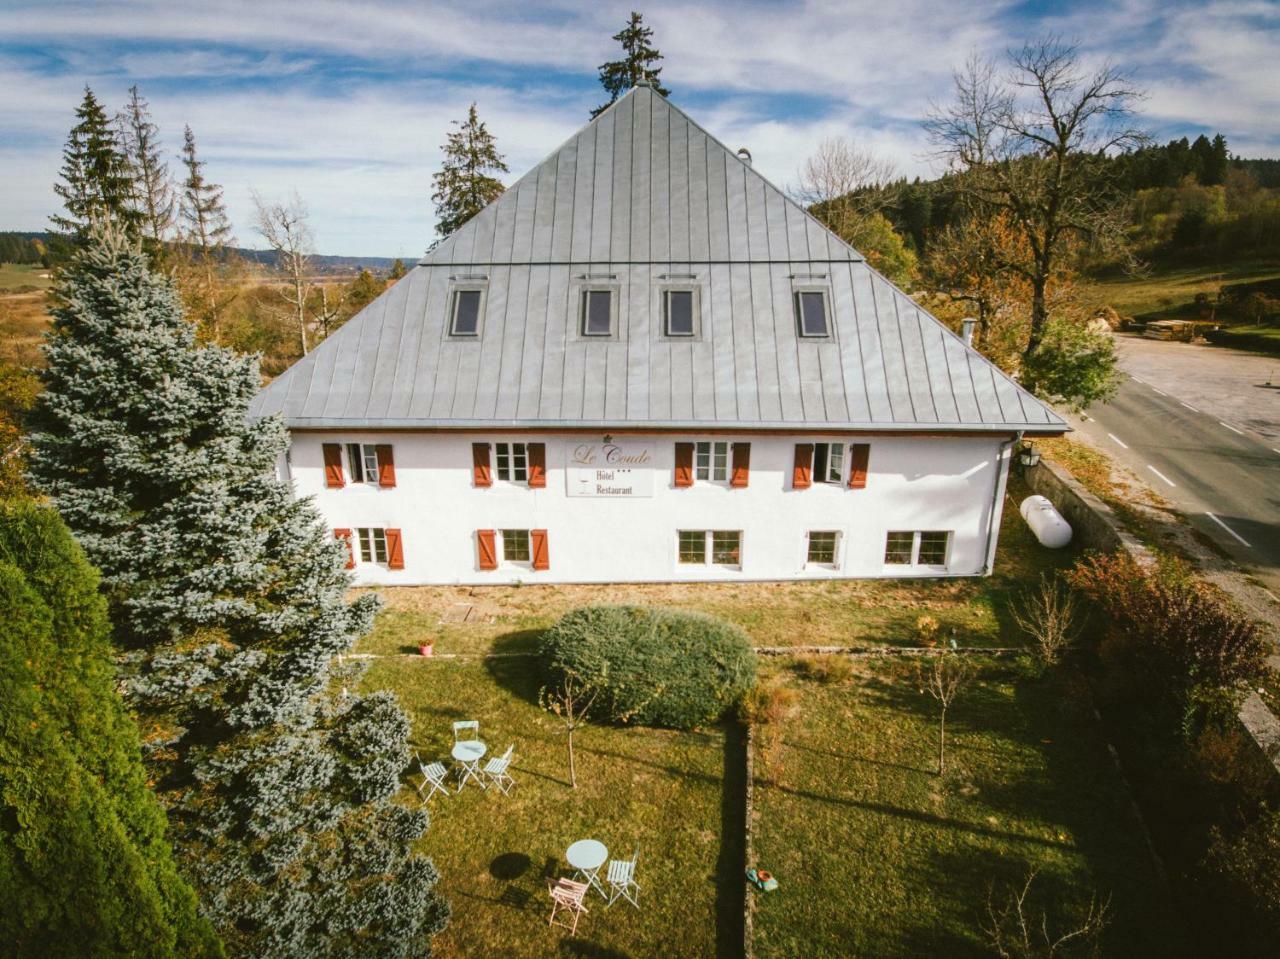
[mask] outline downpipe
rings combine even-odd
[[[999,509],[1002,479],[1007,478],[1008,473],[1012,468],[1012,459],[1010,458],[1004,477],[1002,477],[1002,467],[1005,462],[1005,453],[1015,444],[1020,443],[1024,435],[1024,431],[1018,431],[1010,439],[1003,442],[998,450],[993,491],[990,507],[990,514],[984,550],[984,563],[979,575],[990,575],[993,568],[992,545],[996,535],[997,517],[1000,513]]]

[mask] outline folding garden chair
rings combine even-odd
[[[479,725],[478,721],[460,721],[452,723],[453,735],[455,744],[460,741],[465,740],[476,740],[479,738],[478,729]]]
[[[509,746],[502,756],[491,758],[482,770],[486,777],[505,794],[509,794],[510,788],[514,787],[514,781],[508,772],[513,754],[513,746]]]
[[[448,790],[445,781],[447,774],[446,768],[441,762],[424,763],[415,750],[415,756],[423,782],[417,787],[424,804],[429,801],[436,792],[441,792],[448,795]],[[429,788],[424,797],[423,792]]]
[[[552,882],[548,881],[549,892],[553,901],[553,907],[549,922],[550,925],[557,925],[570,929],[571,934],[576,933],[576,926],[581,915],[589,911],[584,902],[589,886],[585,884],[562,878]],[[567,910],[572,916],[572,923],[566,921],[564,915],[558,923],[555,917],[559,910]]]
[[[610,891],[607,901],[607,905],[612,905],[619,897],[624,898],[639,909],[638,900],[639,886],[635,879],[636,868],[638,860],[638,848],[630,860],[612,860],[608,863],[606,878]]]

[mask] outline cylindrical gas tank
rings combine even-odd
[[[1023,500],[1020,506],[1020,513],[1040,543],[1046,547],[1055,549],[1064,547],[1070,543],[1073,534],[1070,526],[1049,500],[1041,495],[1032,495]]]

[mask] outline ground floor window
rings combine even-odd
[[[385,530],[381,528],[361,528],[357,529],[360,547],[361,562],[386,564],[388,560],[388,554]]]
[[[531,561],[530,530],[503,529],[501,534],[503,557],[504,562],[527,563]]]
[[[885,563],[889,565],[910,565],[940,567],[945,567],[947,563],[951,535],[951,531],[890,531],[887,535],[885,557]]]
[[[810,531],[808,537],[807,564],[826,566],[834,568],[837,564],[837,556],[839,536],[838,531]]]
[[[683,565],[708,565],[708,556],[710,565],[730,566],[736,567],[741,565],[742,531],[693,531],[683,530],[678,532],[678,562]]]

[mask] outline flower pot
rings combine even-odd
[[[419,646],[420,655],[424,657],[431,657],[433,654],[434,643],[424,643]]]

